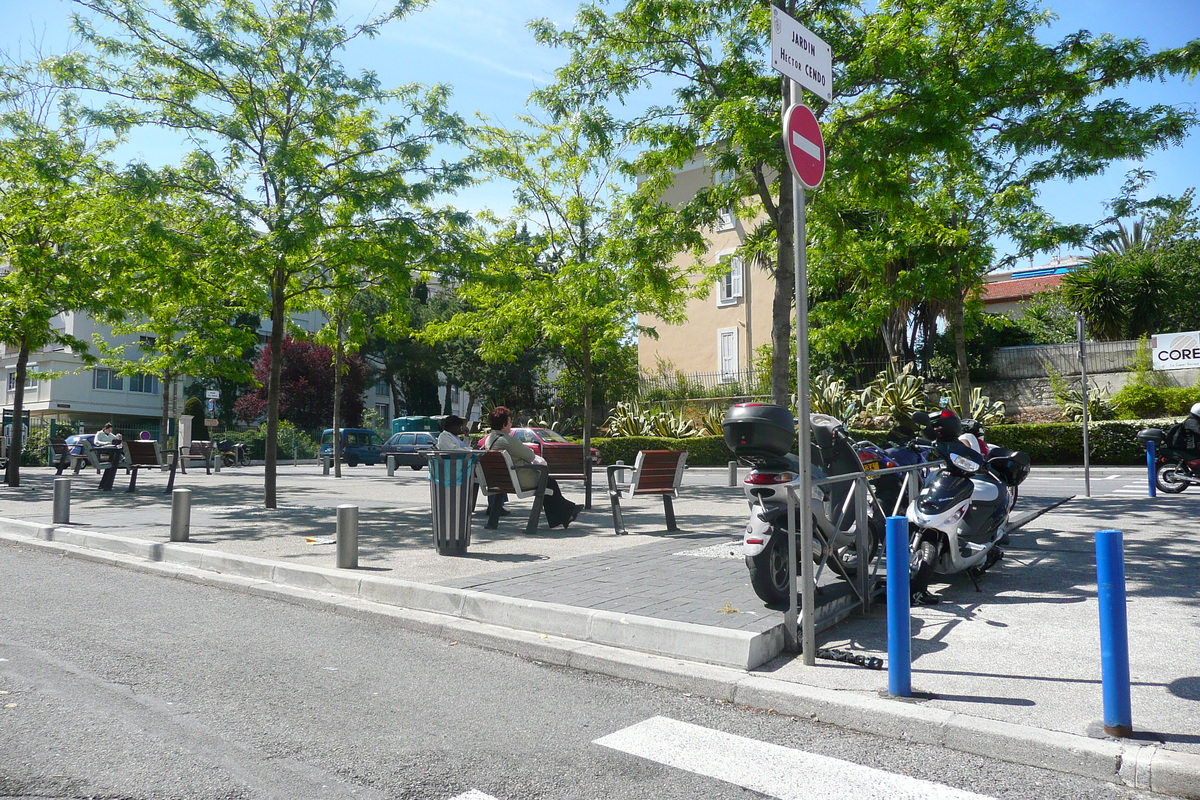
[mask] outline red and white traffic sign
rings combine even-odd
[[[795,176],[807,189],[815,189],[821,184],[824,175],[826,163],[825,147],[822,134],[815,115],[807,106],[797,104],[790,107],[784,117],[783,137],[789,163]]]

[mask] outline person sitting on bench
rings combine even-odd
[[[489,424],[492,430],[483,443],[484,449],[504,450],[509,453],[523,490],[530,489],[537,485],[538,476],[535,470],[522,469],[522,465],[545,464],[544,460],[535,454],[532,449],[511,435],[512,427],[511,413],[507,407],[498,406],[489,413]],[[560,525],[565,529],[574,521],[580,512],[580,506],[566,499],[563,495],[556,480],[549,478],[546,485],[546,491],[543,504],[548,527],[552,529]]]

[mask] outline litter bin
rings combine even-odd
[[[474,483],[474,469],[479,457],[479,453],[463,450],[427,450],[430,484],[432,518],[434,533],[434,542],[439,554],[464,554],[470,543],[471,510],[472,490]]]

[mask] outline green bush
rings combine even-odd
[[[723,466],[735,458],[725,444],[722,436],[701,436],[682,439],[636,436],[637,437],[593,438],[590,443],[598,450],[605,465],[610,465],[619,460],[632,466],[639,450],[687,450],[689,454],[687,463],[692,466]]]
[[[280,420],[277,441],[277,459],[282,460],[292,459],[294,448],[298,458],[315,458],[318,453],[318,445],[317,441],[285,420]],[[232,431],[215,435],[217,440],[222,440],[226,438],[235,443],[243,443],[247,445],[247,453],[252,460],[261,461],[265,458],[265,424],[259,427],[237,432]]]
[[[1193,404],[1200,401],[1200,387],[1158,387],[1136,383],[1129,383],[1113,396],[1112,401],[1120,413],[1122,419],[1144,419],[1162,416],[1179,416],[1186,415]]]

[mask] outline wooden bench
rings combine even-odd
[[[549,476],[548,466],[532,466],[527,468],[538,470],[538,483],[534,488],[522,490],[516,471],[509,453],[501,450],[489,450],[482,453],[476,468],[476,479],[483,495],[509,494],[519,498],[533,496],[533,505],[525,532],[531,534],[535,533],[542,510],[545,492]],[[490,513],[485,528],[494,529],[498,528],[499,506],[495,506]]]
[[[559,444],[555,445],[542,445],[541,454],[547,463],[549,476],[558,480],[579,480],[585,483],[585,508],[591,509],[592,471],[592,461],[590,457],[585,457],[584,445],[576,444]]]
[[[206,470],[206,474],[211,474],[214,460],[214,447],[212,441],[192,440],[190,445],[180,448],[178,459],[180,472],[186,475],[188,462],[198,460],[202,462]]]
[[[52,467],[56,468],[56,476],[61,475],[65,468],[73,466],[73,460],[70,452],[70,448],[66,443],[65,438],[50,437],[48,444],[48,465]]]
[[[70,445],[69,459],[74,474],[78,474],[85,465],[100,471],[102,466],[90,440],[80,438],[75,445]]]
[[[617,535],[628,534],[622,520],[620,501],[644,495],[662,496],[668,531],[678,531],[673,509],[672,498],[677,497],[684,472],[688,451],[651,450],[653,451],[640,451],[632,468],[627,465],[611,465],[607,467],[609,494],[611,500],[614,528]],[[631,469],[633,473],[631,480],[626,484],[618,480],[617,473]]]
[[[139,470],[151,468],[162,470],[169,469],[169,477],[167,485],[163,493],[167,494],[172,491],[176,473],[177,460],[169,450],[165,455],[156,440],[132,440],[124,443],[125,464],[130,474],[130,479],[127,492],[131,493],[136,491],[136,482]]]

